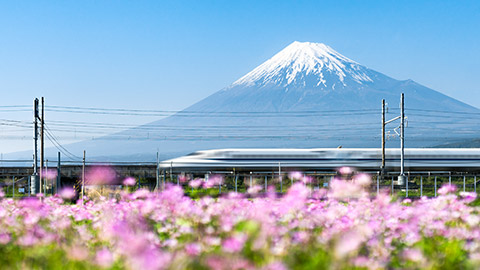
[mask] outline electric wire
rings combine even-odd
[[[67,156],[71,159],[81,159],[81,158],[72,153],[58,142],[57,138],[50,132],[50,130],[46,124],[45,125],[45,129],[47,137],[56,147],[58,149],[62,152],[61,150],[63,149],[64,153],[63,154]]]
[[[54,142],[58,143],[58,138],[66,139],[66,136],[55,137],[52,133],[57,132],[64,134],[72,133],[87,134],[94,134],[107,137],[103,139],[142,140],[202,140],[225,139],[231,140],[258,139],[305,139],[326,138],[321,136],[333,136],[332,132],[344,133],[342,138],[347,138],[344,136],[358,137],[347,133],[376,130],[378,123],[374,122],[335,123],[326,125],[322,124],[296,124],[284,126],[278,125],[250,125],[246,124],[234,125],[176,125],[148,124],[140,125],[120,123],[82,122],[51,120],[48,130]],[[45,108],[64,113],[111,114],[117,114],[121,115],[135,113],[171,114],[194,118],[199,117],[245,117],[249,118],[266,117],[276,117],[280,119],[287,117],[330,117],[334,119],[352,115],[361,115],[378,114],[380,110],[372,109],[332,110],[276,112],[213,112],[191,111],[174,111],[127,109],[117,109],[61,106],[49,106]],[[473,127],[459,127],[459,125],[476,124],[479,120],[472,118],[464,119],[466,115],[480,115],[480,113],[457,111],[430,110],[413,108],[406,108],[406,116],[415,116],[410,120],[409,128],[420,131],[436,130],[440,127],[432,127],[426,125],[446,125],[441,127],[442,132],[448,132],[457,134],[470,135],[480,131]],[[0,126],[9,126],[21,129],[31,129],[34,124],[30,121],[23,121],[8,119],[0,119]],[[10,106],[0,106],[0,109],[30,108],[26,105],[12,105]],[[139,134],[111,134],[111,132],[121,132],[125,130],[136,132],[144,132]],[[263,135],[253,134],[257,132],[275,132],[275,135]],[[0,138],[25,138],[25,136],[10,136],[0,135]],[[398,115],[393,112],[399,108],[390,108],[386,115]],[[71,139],[99,138],[82,136]],[[184,135],[170,134],[171,132],[188,133]],[[451,122],[443,120],[445,118],[458,119]],[[148,134],[150,133],[167,132],[164,134]],[[9,130],[8,133],[15,133],[15,130]],[[435,121],[434,117],[443,119]],[[313,135],[303,134],[309,132]]]

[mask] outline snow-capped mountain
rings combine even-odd
[[[240,86],[246,86],[267,87],[272,85],[284,87],[287,91],[289,87],[319,87],[323,89],[329,88],[333,89],[351,84],[360,84],[374,81],[368,75],[368,69],[352,60],[340,54],[327,45],[320,43],[301,42],[295,41],[270,59],[262,64],[233,83],[231,87]]]
[[[358,108],[378,109],[380,103],[383,98],[390,104],[398,104],[400,93],[405,92],[409,107],[436,108],[445,106],[451,110],[476,110],[475,108],[423,86],[411,80],[399,81],[364,66],[344,56],[325,44],[295,41],[284,49],[227,87],[185,110],[204,111],[270,111],[274,112],[334,109],[347,109]]]
[[[230,85],[171,117],[150,123],[142,128],[135,128],[96,140],[77,143],[67,146],[74,153],[80,153],[86,148],[90,156],[122,156],[123,161],[134,155],[137,160],[141,154],[152,158],[158,148],[163,157],[167,158],[189,153],[196,150],[236,147],[301,147],[305,148],[324,147],[380,147],[381,113],[381,100],[385,99],[390,109],[387,118],[397,116],[400,94],[405,92],[405,103],[409,126],[406,132],[406,147],[426,147],[474,137],[462,131],[469,128],[468,119],[453,118],[457,129],[446,133],[444,128],[450,126],[445,121],[434,123],[430,111],[480,112],[475,108],[410,80],[397,80],[366,67],[340,54],[327,45],[307,42],[294,42],[271,58]],[[387,147],[398,147],[398,140],[394,139],[387,142]],[[170,127],[165,129],[159,128],[149,132],[147,126]],[[129,139],[118,141],[119,137]],[[57,150],[52,149],[52,157]]]

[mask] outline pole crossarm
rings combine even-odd
[[[384,123],[385,125],[390,123],[401,118],[401,116],[398,116],[394,118],[390,120],[389,120]]]

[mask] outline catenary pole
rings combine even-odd
[[[477,192],[476,187],[476,174],[474,177],[474,192],[476,193]]]
[[[281,164],[279,161],[278,166],[279,177],[280,183],[281,193],[283,193],[283,186],[281,172]]]
[[[382,155],[381,172],[382,178],[384,177],[385,169],[385,124],[385,99],[382,99]]]
[[[235,193],[237,193],[237,183],[238,175],[235,174]]]
[[[86,156],[86,152],[84,149],[83,154],[82,171],[82,187],[81,192],[82,198],[82,205],[84,202],[85,185],[85,166]]]
[[[47,192],[47,181],[48,179],[46,178],[48,170],[48,159],[46,159],[45,163],[45,167],[44,176],[45,174],[44,181],[44,188],[43,188],[45,196],[46,196]]]
[[[423,194],[423,176],[420,176],[420,195],[422,198]]]
[[[62,153],[58,152],[57,169],[57,175],[55,189],[55,191],[58,195],[59,189],[60,187],[61,189],[61,154]]]
[[[392,176],[391,183],[391,193],[393,197],[394,191],[394,176]]]
[[[265,192],[267,192],[267,175],[265,175]]]
[[[162,180],[163,182],[162,181],[163,185],[162,183],[163,188],[162,186],[162,191],[164,191],[166,187],[166,170],[162,170]]]
[[[159,187],[159,153],[157,150],[156,161],[156,174],[155,172],[156,178],[156,183],[155,190],[158,191]]]
[[[41,125],[41,144],[40,169],[40,193],[45,193],[45,189],[44,185],[45,177],[44,160],[45,156],[44,149],[44,106],[45,108],[44,101],[44,97],[42,97],[41,100],[42,105],[41,112],[41,117],[40,121]]]
[[[33,195],[37,193],[36,187],[38,179],[38,130],[39,108],[39,101],[37,97],[34,101],[34,154],[33,161],[34,159],[33,170],[33,177],[31,177],[29,189],[29,195]]]
[[[400,134],[401,140],[401,170],[400,174],[402,177],[402,179],[405,175],[404,174],[404,128],[405,130],[404,121],[404,93],[402,93],[401,96],[401,101],[400,105],[401,113],[401,136]]]

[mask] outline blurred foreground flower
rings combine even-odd
[[[342,168],[338,169],[338,171],[341,175],[346,176],[351,175],[353,173],[353,169],[350,167],[340,167]]]
[[[136,183],[136,179],[132,177],[128,177],[123,180],[123,185],[128,186],[134,186]]]
[[[220,175],[210,175],[207,180],[203,182],[203,187],[206,188],[211,188],[215,186],[217,186],[223,183],[223,177]]]
[[[106,248],[102,248],[104,249],[99,250],[96,255],[95,262],[100,266],[106,268],[110,267],[113,264],[114,260],[112,253]]]
[[[449,194],[450,193],[454,193],[457,189],[455,185],[446,184],[444,185],[439,189],[438,190],[438,194],[443,195]]]
[[[359,198],[364,197],[368,195],[365,191],[362,185],[357,182],[349,181],[341,179],[335,178],[330,182],[330,190],[329,197],[333,199],[340,200],[348,199],[353,198]]]
[[[116,179],[116,173],[114,169],[109,166],[96,166],[98,167],[93,167],[88,170],[86,174],[86,183],[90,185],[103,185],[114,184],[114,183]]]
[[[193,188],[197,188],[201,186],[204,180],[199,178],[197,178],[195,179],[191,181],[190,180],[189,186]]]
[[[56,197],[12,199],[0,198],[0,263],[4,269],[99,269],[331,269],[478,269],[480,265],[480,219],[474,193],[451,193],[456,189],[445,187],[438,198],[406,199],[391,197],[385,192],[369,192],[371,176],[353,173],[349,176],[333,179],[329,189],[317,189],[312,192],[311,186],[296,181],[283,195],[277,196],[278,186],[271,185],[265,197],[257,198],[230,191],[227,196],[191,198],[180,185],[167,184],[163,192],[154,192],[142,189],[131,193],[122,188],[113,196],[88,197],[84,203],[70,204]],[[66,200],[76,195],[72,188],[63,188],[59,195]],[[195,179],[190,182],[190,186],[200,187],[205,180]],[[250,192],[258,192],[262,186],[252,186]],[[223,182],[209,178],[216,184]]]
[[[253,185],[253,186],[248,188],[247,193],[252,194],[256,194],[263,190],[263,187],[259,185]]]
[[[371,176],[367,174],[363,173],[359,173],[361,174],[358,174],[353,177],[353,181],[358,185],[366,187],[367,186],[371,184]]]
[[[40,173],[41,177],[47,179],[47,180],[51,180],[56,179],[57,175],[57,170],[55,169],[43,169],[45,170],[40,170]]]
[[[235,237],[231,237],[227,239],[224,241],[222,246],[224,251],[231,253],[238,252],[243,248],[246,239],[244,238],[246,237],[236,236]]]
[[[59,195],[62,199],[67,200],[73,199],[76,195],[76,191],[73,188],[69,187],[64,187],[59,191]]]
[[[294,172],[290,172],[288,175],[289,178],[295,180],[299,180],[303,178],[303,173],[298,171],[292,171]]]

